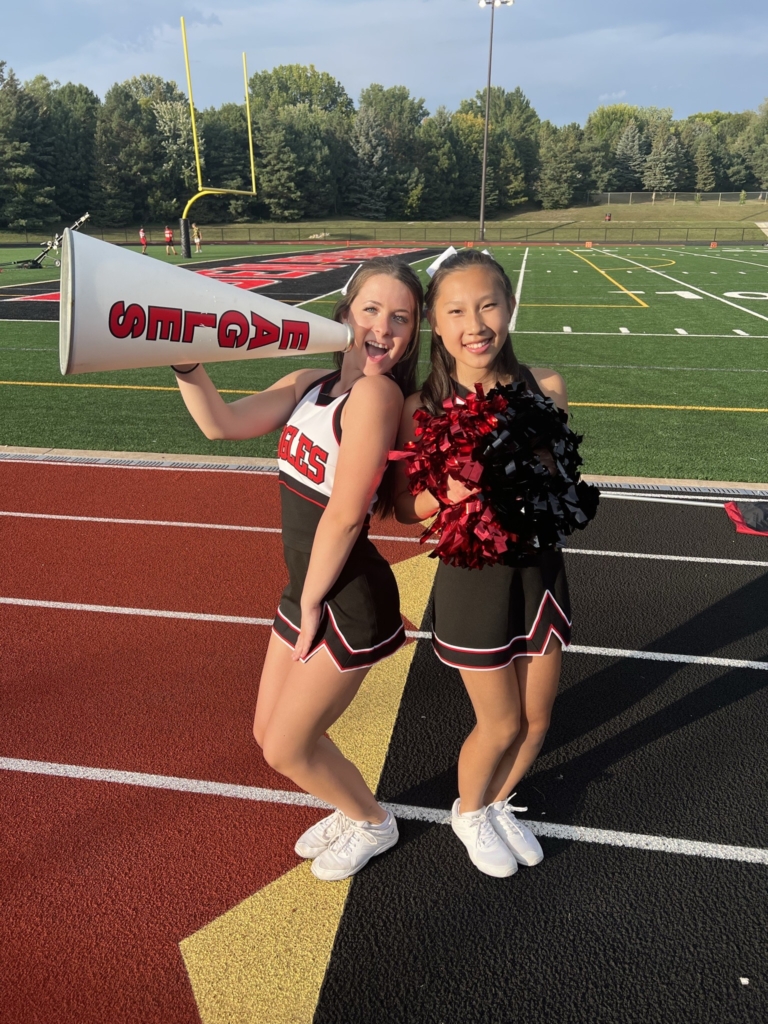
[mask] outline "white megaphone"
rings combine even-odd
[[[179,364],[345,351],[354,339],[350,327],[274,300],[140,255],[66,228],[62,246],[60,337],[60,368],[63,375]]]

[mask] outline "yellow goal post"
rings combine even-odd
[[[246,52],[242,53],[246,115],[247,121],[252,190],[251,191],[209,187],[203,185],[199,142],[197,130],[185,20],[183,15],[180,20],[187,81],[198,190],[186,204],[180,220],[181,242],[182,257],[191,258],[189,222],[188,215],[193,204],[203,196],[228,194],[252,196],[257,195],[252,126],[247,67]]]

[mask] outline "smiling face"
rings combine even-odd
[[[512,308],[498,274],[482,266],[474,265],[452,271],[443,279],[428,315],[433,331],[442,341],[448,354],[455,360],[457,376],[461,379],[462,372],[475,380],[481,379],[478,374],[489,369],[496,359],[507,337]]]
[[[367,376],[382,374],[390,371],[406,351],[416,326],[416,313],[413,295],[407,286],[392,276],[385,274],[375,274],[366,279],[352,301],[344,321],[350,325],[354,332],[354,346],[344,357],[345,367],[349,361],[354,362],[356,369]]]

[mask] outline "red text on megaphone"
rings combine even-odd
[[[278,325],[254,312],[250,312],[250,320],[240,310],[228,310],[220,315],[171,307],[150,305],[145,307],[137,303],[126,304],[123,300],[113,303],[109,313],[108,324],[111,335],[119,340],[127,338],[192,343],[196,328],[217,329],[218,346],[222,348],[241,348],[247,344],[248,351],[274,344],[281,350],[306,350],[310,339],[310,325],[307,321],[284,320]]]

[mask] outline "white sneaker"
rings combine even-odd
[[[516,819],[514,811],[526,812],[528,807],[513,807],[510,803],[511,797],[506,800],[498,801],[488,806],[489,817],[493,827],[497,833],[503,840],[519,863],[528,866],[533,866],[541,862],[544,856],[542,848],[533,833],[524,825]]]
[[[342,812],[338,809],[322,819],[303,833],[295,844],[295,851],[298,856],[307,859],[314,859],[320,855],[342,831],[346,819]]]
[[[342,831],[334,838],[330,844],[313,862],[311,868],[313,874],[319,879],[332,881],[344,879],[358,872],[372,857],[382,853],[397,843],[399,835],[395,818],[390,813],[385,822],[380,825],[373,825],[367,822],[357,822],[345,817]]]
[[[517,871],[517,861],[504,841],[496,831],[491,823],[487,807],[465,815],[459,813],[460,800],[458,798],[453,804],[451,823],[452,829],[464,844],[472,861],[481,872],[496,877],[509,877]]]

